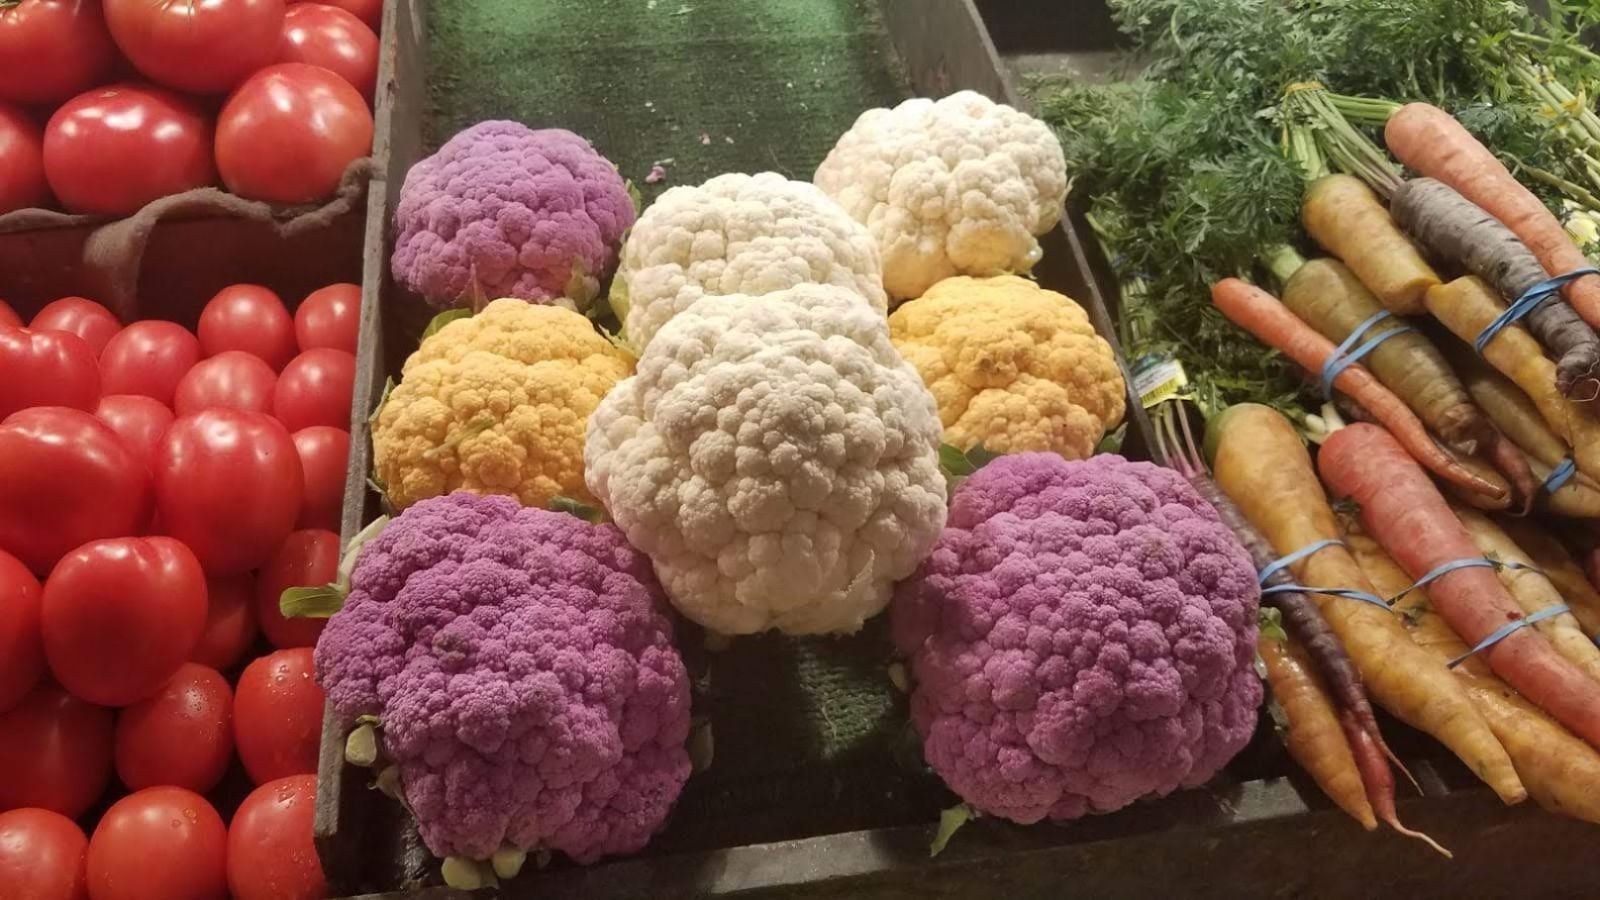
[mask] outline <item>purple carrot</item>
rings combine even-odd
[[[1299,641],[1342,707],[1349,711],[1390,758],[1394,758],[1382,737],[1359,672],[1316,605],[1307,595],[1299,592],[1263,594],[1262,602],[1280,611],[1285,629]],[[1181,412],[1170,402],[1157,416],[1157,441],[1166,465],[1184,475],[1234,533],[1250,555],[1258,571],[1266,568],[1279,557],[1268,542],[1248,521],[1210,476],[1196,449],[1194,438]],[[1287,569],[1278,569],[1267,578],[1263,587],[1292,584],[1294,579]],[[1180,421],[1183,434],[1181,438],[1173,419]]]

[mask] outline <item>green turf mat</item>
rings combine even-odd
[[[675,184],[695,184],[723,172],[772,170],[806,181],[838,137],[864,109],[894,104],[910,94],[874,0],[432,0],[428,14],[429,146],[437,146],[458,130],[488,118],[512,118],[534,127],[565,127],[587,137],[650,197]],[[684,627],[681,642],[697,675],[696,714],[712,720],[715,764],[691,780],[668,830],[652,847],[664,851],[753,843],[826,832],[929,820],[945,797],[907,746],[906,702],[886,678],[890,654],[884,617],[850,638],[797,640],[771,635],[735,639],[727,650],[707,653],[699,629]],[[665,162],[667,181],[650,186],[643,180],[656,162]]]
[[[515,118],[533,127],[561,126],[586,136],[640,186],[653,163],[669,159],[667,184],[695,184],[721,172],[775,170],[806,181],[836,139],[863,110],[903,100],[908,89],[873,0],[434,0],[429,13],[431,114],[427,136],[434,147],[460,129],[486,118]]]

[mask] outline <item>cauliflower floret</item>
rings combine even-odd
[[[512,121],[484,121],[457,134],[435,153],[417,163],[408,171],[395,213],[396,238],[391,267],[396,281],[438,307],[466,305],[478,298],[513,297],[583,310],[599,292],[600,281],[614,265],[621,236],[635,221],[634,205],[616,168],[581,137],[563,129],[534,130]]]
[[[885,318],[861,298],[835,286],[805,285],[760,297],[706,297],[667,323],[641,358],[638,375],[622,383],[603,401],[590,420],[585,456],[587,483],[635,545],[650,555],[669,596],[684,615],[722,634],[743,634],[774,628],[793,634],[852,632],[887,604],[893,582],[910,574],[936,540],[945,517],[945,482],[938,468],[940,428],[932,398],[889,341]]]
[[[753,175],[727,173],[696,187],[676,187],[665,192],[645,211],[628,237],[612,292],[612,305],[623,322],[627,340],[641,351],[669,319],[705,295],[760,295],[804,284],[835,284],[864,296],[881,315],[887,309],[877,248],[867,230],[812,184],[788,180],[773,172]]]
[[[495,301],[477,315],[452,322],[424,341],[405,363],[400,381],[381,408],[372,431],[375,471],[393,508],[403,509],[419,500],[459,490],[514,495],[526,506],[544,506],[557,495],[592,501],[583,481],[583,445],[587,418],[607,391],[632,372],[632,359],[595,331],[588,319],[572,311],[508,298]]]
[[[886,288],[892,300],[918,297],[937,281],[959,274],[984,276],[1028,271],[1041,255],[1036,237],[1059,223],[1068,187],[1064,154],[1051,128],[1033,117],[969,90],[934,101],[923,97],[864,112],[838,142],[816,172],[813,181],[869,229],[882,254]]]
[[[1069,298],[1012,275],[978,280],[963,275],[939,282],[919,299],[901,305],[889,319],[894,346],[916,367],[938,403],[947,443],[966,451],[979,444],[996,452],[1051,451],[1073,459],[1089,457],[1107,429],[1116,427],[1124,413],[1126,388],[1109,344],[1095,332],[1085,312]]]
[[[1024,823],[1116,810],[1139,798],[1203,784],[1247,744],[1253,732],[1263,690],[1254,669],[1259,591],[1250,555],[1186,480],[1172,470],[1107,454],[1071,463],[1052,453],[1001,456],[966,480],[953,498],[949,526],[927,562],[896,593],[891,619],[895,643],[911,660],[916,683],[911,710],[929,765],[976,810]]]
[[[481,860],[503,848],[559,850],[581,863],[641,849],[664,821],[689,774],[689,685],[660,589],[645,557],[629,546],[615,527],[465,492],[423,501],[397,517],[360,552],[344,607],[329,620],[315,651],[317,678],[347,728],[360,716],[378,716],[384,753],[397,767],[403,794],[432,853]]]

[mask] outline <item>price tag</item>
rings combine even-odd
[[[1140,399],[1142,406],[1148,409],[1168,400],[1187,396],[1186,389],[1189,383],[1181,363],[1175,359],[1147,355],[1136,362],[1131,372],[1134,389]]]

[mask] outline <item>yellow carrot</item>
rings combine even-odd
[[[1301,218],[1309,234],[1329,252],[1343,261],[1388,310],[1398,315],[1417,315],[1424,312],[1423,295],[1441,280],[1405,234],[1399,229],[1376,194],[1359,179],[1342,173],[1319,178],[1306,189]]]
[[[1582,568],[1559,541],[1534,523],[1524,519],[1504,517],[1496,522],[1545,574],[1556,587],[1585,631],[1591,635],[1600,635],[1600,594],[1589,580]]]
[[[1557,465],[1568,453],[1568,446],[1546,423],[1538,409],[1523,391],[1502,374],[1488,365],[1466,344],[1457,341],[1440,345],[1475,403],[1489,418],[1497,428],[1534,459],[1548,466]]]
[[[1571,447],[1578,470],[1600,481],[1600,423],[1579,404],[1567,400],[1556,388],[1556,366],[1545,355],[1539,344],[1519,326],[1513,325],[1503,329],[1485,346],[1484,357],[1494,368],[1509,378],[1530,398],[1549,427]],[[1430,312],[1452,332],[1469,344],[1505,309],[1505,304],[1486,283],[1475,277],[1466,277],[1431,288],[1424,299]]]
[[[1423,333],[1405,329],[1405,323],[1391,318],[1370,326],[1361,339],[1362,343],[1389,332],[1395,332],[1374,347],[1361,363],[1451,447],[1466,453],[1476,453],[1480,443],[1487,439],[1491,427],[1437,347]],[[1295,269],[1284,282],[1280,299],[1293,313],[1335,344],[1343,342],[1371,317],[1383,311],[1383,306],[1342,262],[1325,258],[1302,261],[1294,256]]]
[[[1264,632],[1258,640],[1258,652],[1265,666],[1269,687],[1286,720],[1285,744],[1290,754],[1313,778],[1331,800],[1370,831],[1376,828],[1377,822],[1349,744],[1342,729],[1331,697],[1300,646],[1290,638],[1269,636]]]
[[[1475,706],[1511,758],[1521,780],[1540,808],[1600,824],[1600,754],[1498,679],[1481,659],[1472,655],[1455,667],[1454,674]],[[1467,653],[1468,647],[1431,608],[1425,589],[1416,589],[1396,604],[1415,643],[1440,660],[1453,660]],[[1354,516],[1341,519],[1355,528],[1345,537],[1363,569],[1378,588],[1399,591],[1410,583],[1404,572],[1372,539],[1360,531]]]
[[[1373,699],[1401,720],[1438,738],[1508,803],[1519,802],[1526,795],[1505,752],[1444,665],[1414,645],[1394,613],[1360,600],[1313,594],[1324,615],[1354,660]],[[1307,453],[1292,425],[1273,409],[1255,404],[1242,404],[1229,408],[1212,424],[1215,480],[1280,554],[1288,554],[1319,541],[1340,538],[1339,529]],[[1292,567],[1299,584],[1375,591],[1345,548],[1333,546],[1316,552]]]
[[[1507,534],[1481,513],[1456,505],[1453,509],[1478,548],[1488,557],[1530,568],[1502,568],[1498,574],[1523,612],[1528,615],[1563,604],[1563,597],[1547,577],[1531,568],[1536,564]],[[1586,634],[1572,613],[1562,613],[1541,620],[1532,626],[1546,637],[1560,654],[1593,678],[1600,682],[1600,650]]]

